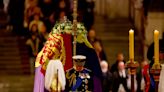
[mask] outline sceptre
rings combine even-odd
[[[76,43],[77,29],[77,5],[78,1],[77,0],[73,0],[73,55],[76,55]]]

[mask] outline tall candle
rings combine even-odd
[[[131,29],[129,32],[129,56],[130,60],[132,60],[133,62],[134,58],[134,30]]]
[[[159,32],[160,31],[156,30],[154,32],[154,57],[156,65],[158,62],[159,64]]]

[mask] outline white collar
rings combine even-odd
[[[121,84],[120,83],[118,90],[118,92],[126,92],[124,86]]]
[[[120,70],[119,73],[120,76],[124,78],[126,77],[126,75],[125,68],[124,70]]]

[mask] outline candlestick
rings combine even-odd
[[[134,30],[131,29],[129,32],[129,57],[132,62],[134,59]]]
[[[134,30],[130,29],[129,32],[129,58],[130,60],[131,61],[127,62],[127,68],[131,69],[130,70],[131,78],[131,92],[135,92],[134,85],[134,76],[136,73],[136,69],[139,65],[137,61],[136,63],[134,60]]]
[[[154,32],[154,62],[155,64],[159,64],[159,32],[160,31],[156,30]]]
[[[159,78],[161,69],[159,61],[159,32],[160,31],[156,30],[154,32],[154,63],[150,71],[150,72],[153,76],[155,83],[155,92],[158,92],[158,90]]]

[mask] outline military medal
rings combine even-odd
[[[88,80],[86,78],[84,82],[86,83],[84,84],[88,84]]]

